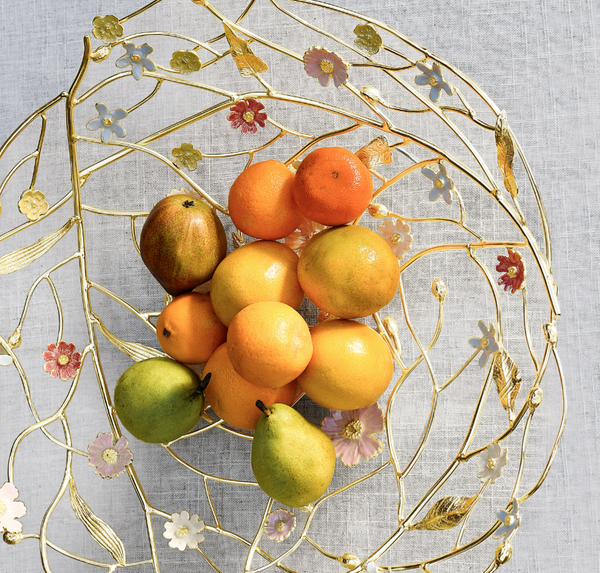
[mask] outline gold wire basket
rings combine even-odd
[[[8,474],[0,493],[0,528],[7,543],[21,548],[38,542],[42,570],[175,571],[185,566],[204,571],[422,571],[495,570],[512,557],[511,541],[526,514],[526,502],[546,478],[564,428],[566,405],[564,382],[556,349],[559,306],[552,270],[549,229],[540,193],[506,116],[468,76],[390,27],[360,14],[315,1],[253,2],[221,12],[210,1],[196,0],[197,20],[178,22],[182,29],[152,32],[154,12],[168,3],[155,0],[129,17],[98,16],[85,40],[82,64],[73,85],[27,119],[0,148],[1,290],[13,294],[14,312],[1,320],[0,339],[2,385],[14,391],[22,386],[24,399],[13,409],[17,434],[9,436]],[[123,435],[111,403],[116,378],[134,361],[162,355],[155,337],[155,319],[168,299],[140,261],[138,241],[141,225],[151,206],[173,189],[201,195],[218,211],[235,247],[247,240],[228,219],[227,190],[237,175],[252,162],[270,158],[282,160],[293,170],[307,152],[321,145],[338,145],[354,150],[371,171],[377,184],[371,205],[357,222],[378,231],[389,240],[399,259],[401,274],[397,298],[365,322],[378,330],[393,352],[396,370],[392,385],[379,401],[384,421],[379,455],[351,467],[338,462],[332,486],[322,498],[300,511],[281,508],[258,489],[248,463],[252,435],[227,426],[208,408],[198,429],[171,444],[149,445]],[[36,435],[44,439],[43,453],[61,468],[56,479],[46,478],[28,444]],[[304,398],[295,407],[317,424],[331,414]],[[319,229],[307,224],[285,241],[296,250]],[[186,530],[179,553],[162,538],[178,524]],[[100,447],[115,456],[109,472],[91,453]],[[301,309],[310,325],[325,317],[306,300]],[[283,536],[264,527],[279,518]]]

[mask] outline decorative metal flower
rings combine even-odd
[[[199,520],[199,516],[195,514],[190,517],[188,512],[184,510],[180,513],[175,513],[171,515],[171,521],[165,523],[165,530],[162,535],[167,539],[170,539],[169,546],[183,551],[187,547],[191,549],[196,549],[201,542],[206,538],[201,532],[204,530],[205,526],[204,522]]]
[[[441,195],[449,206],[452,202],[452,192],[454,189],[454,184],[452,179],[448,177],[446,167],[441,162],[437,164],[439,169],[437,173],[426,167],[422,168],[421,173],[434,183],[429,195],[429,200],[434,203]]]
[[[479,319],[478,325],[483,335],[482,338],[471,337],[468,341],[472,347],[482,350],[482,354],[479,360],[479,365],[482,369],[487,362],[489,356],[499,351],[499,345],[495,337],[495,329],[491,322],[488,329],[483,321]]]
[[[101,139],[103,143],[108,143],[111,139],[113,133],[121,138],[126,136],[126,130],[117,122],[127,116],[127,111],[121,108],[117,109],[113,112],[110,112],[105,104],[101,103],[97,103],[95,107],[98,112],[99,116],[87,123],[87,129],[94,131],[102,128]]]
[[[104,478],[113,478],[119,475],[125,471],[125,467],[131,463],[133,455],[128,448],[128,440],[123,436],[114,444],[114,435],[111,433],[99,433],[98,435],[88,447],[89,455],[89,465],[96,468],[94,473]]]
[[[186,195],[191,196],[197,198],[199,197],[198,193],[194,192],[183,187],[180,189],[175,189],[177,188],[172,189],[168,192],[166,196],[179,195]]]
[[[199,150],[195,149],[191,143],[182,143],[180,147],[173,149],[172,153],[175,158],[174,164],[181,169],[185,168],[193,172],[198,167],[198,163],[202,158],[202,154]]]
[[[122,26],[119,22],[118,18],[112,15],[108,15],[103,17],[99,16],[96,16],[93,21],[93,35],[98,39],[108,43],[116,41],[119,37],[123,36],[124,31]]]
[[[432,63],[432,67],[430,68],[423,62],[417,62],[417,68],[423,73],[416,76],[414,81],[418,85],[427,85],[431,86],[430,94],[430,98],[433,102],[437,102],[440,98],[442,88],[450,97],[452,94],[452,90],[450,85],[443,79],[440,65],[435,62]]]
[[[374,27],[368,24],[360,24],[355,27],[354,32],[357,37],[354,42],[357,46],[372,55],[376,54],[379,50],[382,44],[382,40]]]
[[[348,77],[348,65],[336,54],[320,47],[311,47],[304,55],[303,59],[306,73],[310,76],[318,79],[319,83],[323,86],[328,86],[331,79],[332,79],[336,88],[345,83]]]
[[[288,538],[294,530],[296,526],[296,518],[293,513],[285,509],[278,509],[267,516],[264,528],[268,538],[275,541],[280,542]]]
[[[383,414],[376,402],[368,406],[360,409],[345,411],[331,411],[331,416],[324,419],[322,423],[322,429],[332,440],[336,453],[340,458],[343,464],[347,466],[353,466],[359,463],[361,457],[367,460],[379,454],[383,448],[383,443],[372,434],[383,431]]]
[[[517,527],[518,528],[521,522],[521,517],[519,513],[519,504],[517,498],[512,498],[511,503],[511,508],[508,512],[504,510],[497,512],[497,518],[504,524],[494,533],[493,537],[497,539],[503,537],[505,541]]]
[[[300,255],[303,250],[306,246],[311,238],[318,233],[327,228],[326,226],[308,219],[304,218],[296,230],[291,234],[285,238],[285,244]]]
[[[57,347],[53,342],[47,346],[48,350],[43,352],[43,358],[47,361],[44,366],[44,370],[49,373],[54,378],[60,377],[64,381],[75,376],[78,370],[81,366],[81,354],[75,351],[75,345],[71,343],[70,344],[60,341]]]
[[[261,127],[265,128],[265,121],[268,115],[260,110],[265,109],[262,103],[250,98],[240,102],[230,108],[230,114],[226,117],[231,123],[231,127],[235,129],[240,127],[243,134],[251,133],[254,134],[257,132],[257,124]]]
[[[398,259],[402,259],[405,254],[410,250],[413,239],[411,234],[409,225],[399,219],[386,219],[384,223],[378,226],[379,231],[390,245]]]
[[[19,211],[25,215],[31,221],[35,221],[42,215],[48,212],[49,208],[49,205],[45,198],[45,195],[41,191],[30,188],[23,192],[20,198],[18,205]]]
[[[156,64],[148,56],[153,52],[153,48],[146,43],[140,46],[137,46],[132,43],[124,43],[123,46],[126,50],[126,54],[120,57],[116,62],[116,66],[120,68],[126,67],[130,65],[132,66],[132,74],[135,79],[138,80],[142,77],[144,67],[149,71],[154,71],[156,68]]]
[[[172,56],[170,63],[172,69],[186,75],[200,70],[202,65],[199,57],[196,52],[189,50],[182,50],[180,51],[175,51]]]
[[[483,483],[488,482],[493,483],[501,476],[502,468],[507,464],[507,448],[503,448],[497,443],[490,443],[485,451],[481,453],[477,462],[477,466],[479,469],[477,475]]]
[[[504,291],[510,289],[513,294],[518,290],[522,288],[526,277],[526,271],[524,262],[520,254],[516,251],[507,247],[508,257],[500,255],[497,258],[499,263],[496,267],[496,271],[504,273],[498,280],[498,285],[504,285]]]
[[[22,531],[22,524],[15,519],[22,517],[26,514],[26,506],[21,502],[15,501],[19,494],[17,488],[7,481],[0,489],[0,532],[19,533]]]

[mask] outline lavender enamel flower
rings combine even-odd
[[[478,325],[483,335],[482,338],[471,337],[468,341],[472,347],[482,350],[482,354],[479,360],[479,365],[482,369],[487,362],[488,358],[495,353],[499,351],[499,345],[496,340],[495,329],[492,323],[487,328],[484,321],[479,320]]]
[[[112,433],[99,433],[92,443],[88,445],[89,456],[89,465],[95,468],[95,473],[105,478],[112,478],[117,476],[124,472],[126,466],[130,464],[133,458],[131,451],[127,448],[128,440],[123,436],[114,444],[114,437]]]
[[[379,231],[390,245],[394,253],[398,259],[402,259],[406,253],[410,250],[413,239],[410,230],[411,230],[409,225],[399,219],[394,220],[390,219],[386,219],[384,223],[378,226]]]
[[[430,94],[430,98],[433,102],[437,102],[440,98],[442,88],[450,97],[452,94],[451,86],[443,79],[441,68],[439,64],[435,62],[432,63],[432,67],[430,68],[423,62],[417,62],[417,68],[423,73],[416,76],[414,81],[418,85],[427,85],[431,86]]]
[[[303,56],[305,72],[310,76],[318,79],[319,83],[324,87],[328,86],[332,78],[336,88],[345,83],[348,77],[347,64],[336,54],[320,47],[311,47]]]
[[[98,112],[99,116],[87,123],[87,129],[94,131],[98,129],[102,130],[101,137],[102,143],[108,143],[111,139],[113,133],[121,138],[126,136],[126,131],[117,121],[124,118],[127,116],[127,111],[119,108],[113,112],[110,112],[105,104],[101,103],[97,103],[95,107]]]
[[[422,168],[421,173],[434,183],[429,195],[429,200],[434,203],[441,195],[449,206],[452,202],[452,192],[454,189],[454,184],[452,179],[447,174],[446,168],[441,162],[437,164],[439,169],[437,173],[426,167]]]
[[[278,509],[267,516],[264,528],[268,538],[275,541],[280,542],[288,538],[294,530],[296,526],[296,518],[293,513],[285,509]]]
[[[153,52],[153,48],[146,43],[141,46],[137,46],[132,43],[124,43],[123,46],[126,50],[126,54],[119,58],[116,62],[116,67],[123,68],[132,65],[132,74],[135,79],[138,80],[142,77],[144,68],[149,71],[153,71],[156,69],[156,65],[148,56]]]

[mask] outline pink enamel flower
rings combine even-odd
[[[88,445],[89,456],[89,465],[96,468],[94,473],[105,478],[112,478],[117,476],[124,472],[126,466],[130,464],[134,456],[127,447],[128,441],[125,437],[121,437],[115,444],[113,433],[99,433],[92,443]]]
[[[319,83],[324,87],[328,86],[331,79],[332,79],[336,88],[345,83],[348,77],[348,66],[338,55],[321,47],[311,47],[304,55],[303,60],[306,73],[310,76],[318,79]]]
[[[44,351],[43,358],[47,361],[44,366],[44,370],[49,373],[54,378],[60,377],[64,381],[75,376],[81,365],[81,354],[75,351],[75,345],[71,343],[70,344],[60,341],[57,347],[54,343],[48,344],[48,350]]]
[[[362,409],[343,411],[331,410],[331,416],[324,419],[322,423],[322,430],[331,438],[337,454],[344,465],[351,466],[357,465],[361,457],[366,460],[376,456],[383,450],[383,444],[374,434],[383,431],[383,414],[376,402]]]
[[[15,501],[19,494],[17,489],[11,483],[7,482],[0,489],[0,533],[5,531],[11,533],[20,533],[22,530],[22,524],[15,519],[26,515],[26,506],[21,502]]]
[[[379,231],[391,247],[394,253],[398,259],[402,259],[406,253],[410,250],[413,240],[410,227],[408,224],[398,219],[394,220],[390,219],[386,219],[384,223],[378,226]]]
[[[265,106],[254,99],[250,98],[240,102],[230,108],[230,113],[227,118],[231,123],[231,127],[235,129],[240,127],[243,134],[249,133],[254,134],[257,132],[257,124],[264,129],[267,117],[266,113],[261,111]]]
[[[327,228],[326,226],[308,219],[304,218],[294,232],[285,238],[285,244],[300,255],[310,239],[319,232]]]
[[[265,524],[265,532],[268,538],[275,541],[280,542],[288,538],[294,530],[296,526],[296,518],[294,514],[288,510],[284,509],[278,509],[268,515]]]
[[[504,287],[505,291],[510,289],[512,294],[523,287],[526,275],[525,265],[520,254],[518,252],[507,247],[508,257],[501,255],[497,257],[499,263],[496,267],[496,271],[504,273],[498,280],[498,284]]]

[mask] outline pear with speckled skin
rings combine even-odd
[[[117,414],[124,427],[134,436],[140,440],[151,443],[166,443],[176,439],[190,431],[198,424],[204,410],[204,390],[210,378],[210,373],[202,381],[195,372],[186,366],[167,357],[155,357],[138,362],[129,367],[120,377],[114,390],[114,403]]]
[[[336,453],[331,439],[316,425],[308,421],[292,407],[279,403],[272,404],[267,408],[258,400],[256,404],[263,412],[255,429],[252,447],[251,461],[253,472],[258,484],[265,493],[277,501],[291,507],[302,507],[314,502],[326,491],[332,480],[336,462]]]

